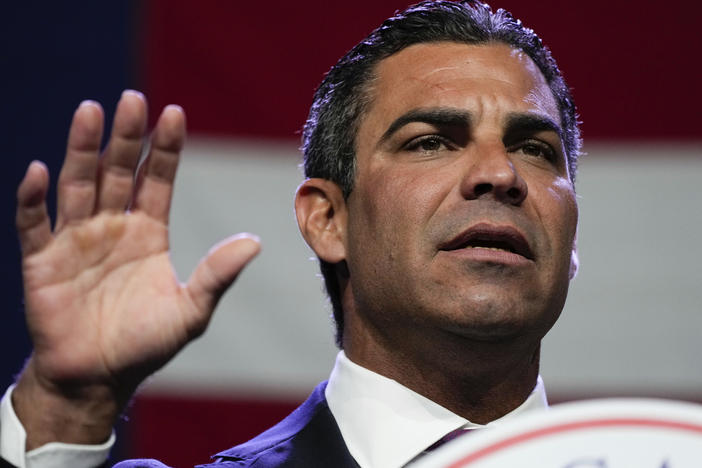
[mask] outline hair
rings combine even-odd
[[[494,43],[504,43],[527,54],[541,71],[557,102],[563,129],[563,141],[571,182],[574,183],[581,143],[577,112],[570,92],[558,67],[549,50],[535,33],[502,8],[493,13],[489,5],[471,0],[460,2],[441,0],[429,0],[416,4],[386,20],[338,61],[329,71],[315,93],[308,118],[304,126],[302,138],[303,165],[305,177],[329,179],[339,185],[346,199],[354,188],[356,135],[362,118],[372,101],[371,89],[376,66],[382,60],[414,44],[440,42],[451,42],[475,45]],[[333,309],[337,346],[342,347],[344,321],[340,287],[337,277],[336,265],[320,260],[320,268]]]

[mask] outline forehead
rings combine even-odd
[[[371,104],[362,124],[362,128],[368,124],[379,131],[381,126],[409,110],[428,107],[445,107],[462,108],[476,115],[477,121],[483,117],[498,118],[507,114],[520,112],[542,114],[557,122],[561,121],[556,101],[541,72],[528,55],[502,43],[492,43],[473,45],[448,42],[415,44],[379,62],[375,70],[375,79],[370,90]]]

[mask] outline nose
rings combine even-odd
[[[491,197],[501,202],[519,206],[527,196],[528,187],[526,182],[522,177],[511,160],[507,151],[501,143],[500,144],[482,145],[475,145],[468,153],[469,162],[466,166],[465,174],[461,182],[462,195],[468,200]]]

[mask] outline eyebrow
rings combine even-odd
[[[543,131],[548,131],[555,132],[562,140],[563,134],[561,126],[552,119],[546,116],[538,114],[522,113],[514,113],[508,115],[505,127],[505,135],[520,133],[535,133]]]
[[[379,144],[387,140],[400,129],[406,125],[415,122],[420,122],[425,123],[439,127],[468,127],[471,121],[471,117],[470,113],[464,110],[451,108],[423,108],[411,110],[396,119],[391,124],[379,140]]]

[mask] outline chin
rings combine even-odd
[[[473,324],[469,325],[454,324],[451,331],[463,338],[478,342],[499,344],[500,343],[510,343],[524,338],[533,335],[533,329],[529,330],[528,328],[516,326],[509,326],[502,324]]]
[[[484,307],[488,304],[483,303],[481,307],[471,307],[469,314],[464,311],[456,314],[449,314],[445,326],[453,333],[459,336],[473,341],[489,343],[501,343],[540,340],[552,326],[557,317],[552,317],[540,314],[533,314],[528,311],[505,308],[503,304],[499,308],[495,303],[490,307]]]

